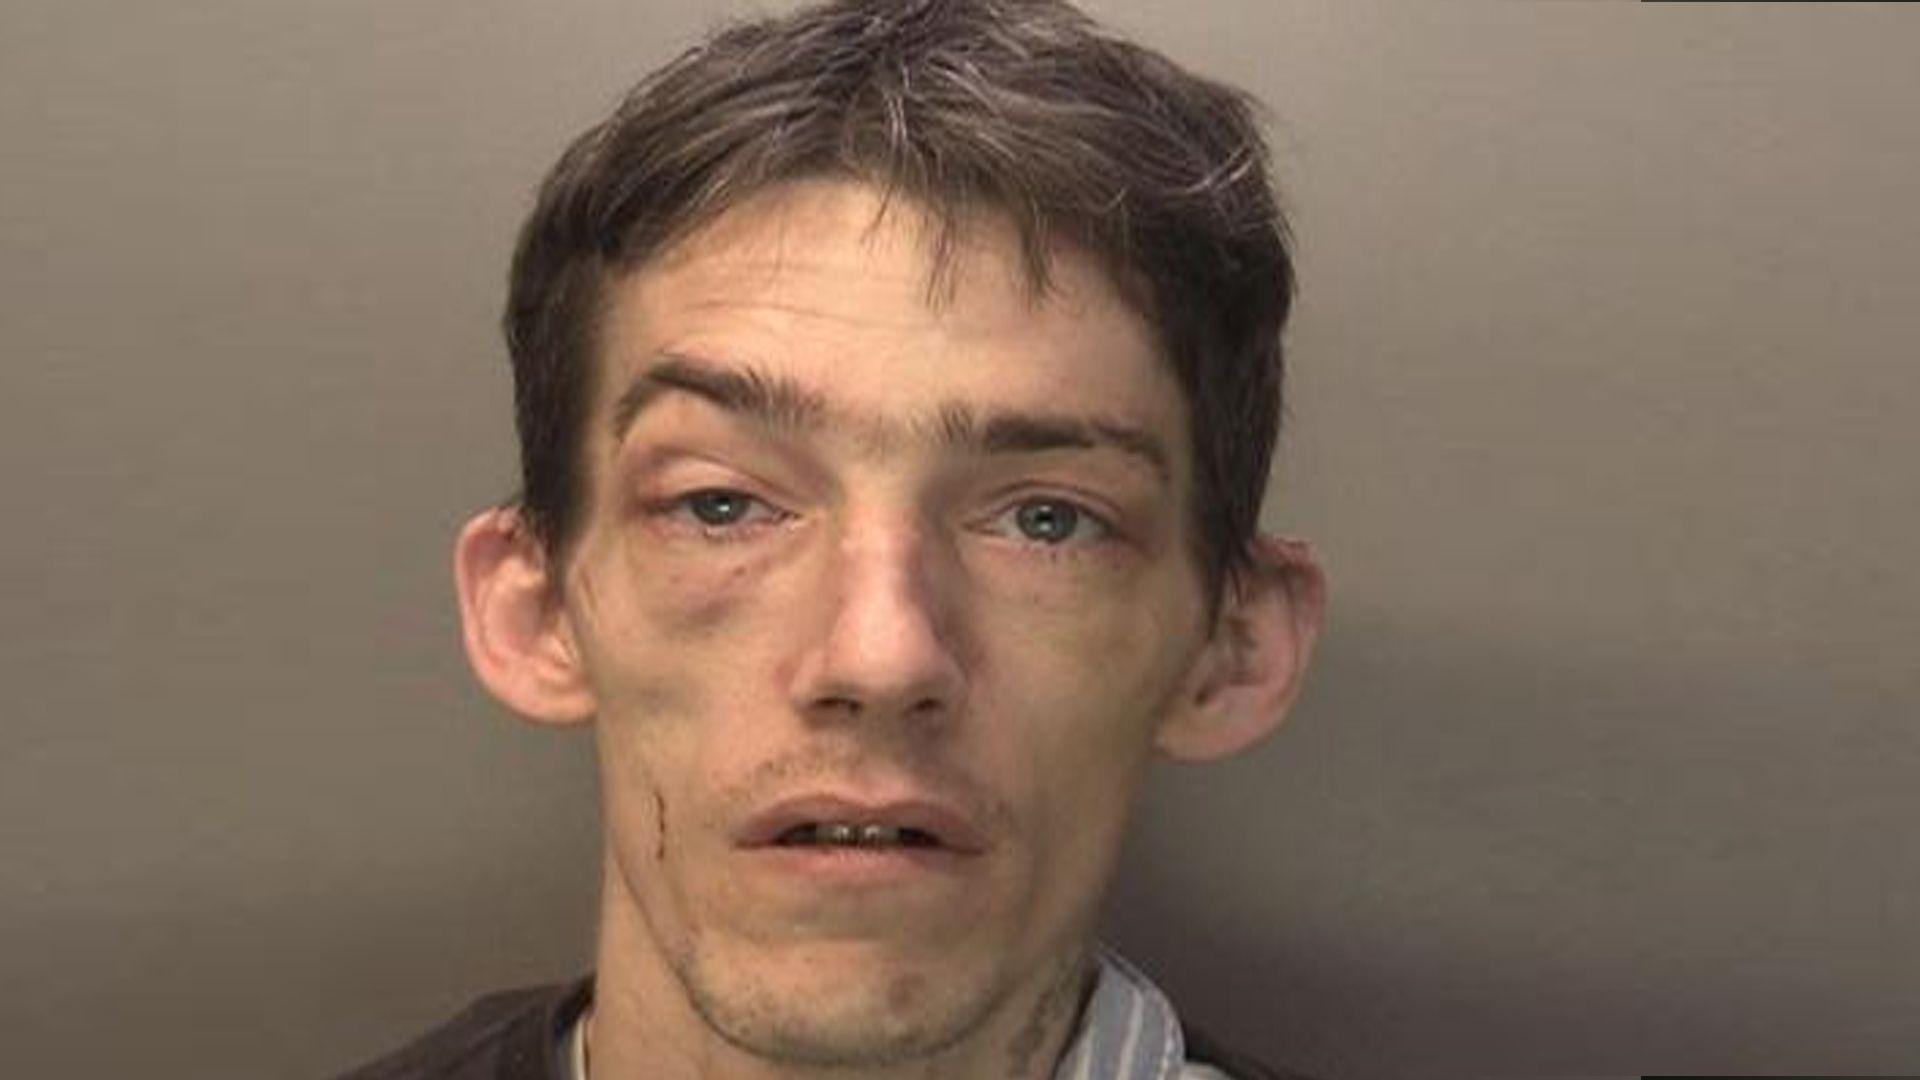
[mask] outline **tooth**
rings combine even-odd
[[[782,842],[790,845],[879,847],[907,845],[926,846],[928,837],[919,831],[879,823],[823,822],[789,830]]]

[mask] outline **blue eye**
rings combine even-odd
[[[760,499],[736,489],[708,488],[643,503],[646,515],[677,531],[695,532],[708,539],[718,541],[750,538],[763,528],[780,524],[790,516]]]
[[[684,505],[703,526],[722,527],[736,524],[744,518],[754,499],[740,492],[722,489],[713,489],[694,492],[684,497]]]
[[[1079,534],[1092,530],[1095,535],[1084,539],[1098,539],[1106,534],[1107,528],[1097,517],[1070,501],[1053,498],[1036,498],[1023,501],[1010,509],[1014,527],[1022,538],[1041,545],[1053,547],[1065,545]]]

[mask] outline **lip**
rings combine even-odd
[[[938,840],[938,848],[904,850],[940,854],[971,856],[983,853],[987,849],[983,831],[965,811],[942,799],[919,795],[874,798],[828,793],[809,793],[781,800],[749,817],[734,834],[736,846],[801,851],[819,849],[786,849],[775,843],[782,834],[799,825],[822,822],[874,823],[897,828],[912,828],[928,834]]]

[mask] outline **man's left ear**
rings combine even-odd
[[[1156,748],[1172,759],[1194,762],[1222,759],[1251,748],[1278,728],[1297,697],[1322,622],[1326,600],[1326,578],[1309,543],[1295,538],[1265,535],[1255,538],[1252,567],[1236,587],[1228,587],[1212,636],[1193,665],[1187,685],[1156,733]]]

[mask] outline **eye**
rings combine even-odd
[[[744,518],[755,500],[741,492],[722,489],[714,489],[690,493],[681,500],[689,511],[701,524],[712,527],[731,526]]]
[[[663,521],[668,525],[696,531],[712,539],[733,539],[762,526],[777,524],[788,516],[760,499],[736,489],[711,488],[697,490],[647,503],[645,509],[648,516]]]
[[[1111,530],[1097,516],[1075,503],[1064,499],[1047,497],[1026,499],[1014,505],[1000,515],[995,522],[1009,522],[1018,538],[1047,547],[1064,546],[1078,537],[1085,543],[1105,538]]]

